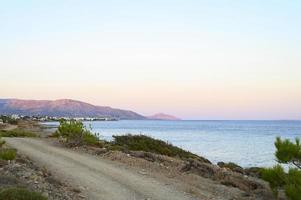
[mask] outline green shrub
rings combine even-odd
[[[0,138],[0,149],[5,143],[5,141]]]
[[[38,136],[34,133],[26,131],[19,129],[16,129],[12,130],[0,130],[0,137],[36,137]]]
[[[301,200],[301,170],[290,168],[287,174],[286,181],[286,185],[284,186],[285,190],[285,193],[288,198],[292,200]]]
[[[295,141],[295,143],[292,142],[287,139],[283,140],[280,139],[282,138],[277,137],[276,139],[275,146],[277,150],[276,151],[275,155],[279,163],[292,164],[301,169],[301,150],[300,139],[296,138]]]
[[[300,172],[301,164],[301,151],[300,140],[296,139],[294,143],[288,140],[282,140],[278,137],[275,143],[276,151],[275,155],[277,159],[278,163],[292,164],[296,168],[290,168],[287,173],[280,164],[275,166],[276,167],[263,169],[261,175],[263,179],[269,182],[271,188],[274,192],[276,196],[277,196],[280,189],[284,189],[287,198],[291,200],[301,200],[301,170]]]
[[[67,139],[67,143],[72,146],[89,145],[99,145],[103,143],[99,140],[99,139],[97,134],[94,134],[84,126],[84,124],[80,121],[70,120],[72,121],[61,120],[58,129],[54,135],[60,136]]]
[[[196,155],[177,147],[160,140],[156,139],[143,135],[124,135],[122,136],[113,136],[114,140],[112,143],[115,146],[119,146],[124,149],[128,150],[137,151],[142,151],[154,153],[168,156],[172,157],[187,158],[192,158],[196,157]]]
[[[278,165],[277,165],[272,168],[270,168],[262,169],[261,175],[263,179],[269,182],[271,188],[275,194],[276,195],[278,194],[278,190],[284,186],[285,184],[286,174],[282,166]]]
[[[30,191],[26,189],[22,188],[7,188],[9,189],[4,189],[0,191],[0,200],[47,200],[47,198],[43,196],[39,193]]]
[[[18,152],[14,149],[0,149],[0,159],[5,160],[14,160],[16,156],[16,152]]]

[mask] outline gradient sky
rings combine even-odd
[[[154,0],[150,1],[136,0],[114,0],[110,1],[92,0],[30,0],[8,1],[0,0],[0,98],[51,99],[70,98],[89,102],[98,105],[104,105],[133,110],[145,115],[161,112],[169,113],[187,119],[301,119],[301,2],[292,0],[287,1],[279,0],[231,0],[208,1],[198,0]]]

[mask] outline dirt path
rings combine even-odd
[[[63,180],[73,184],[78,187],[83,188],[83,194],[89,198],[87,199],[104,200],[143,200],[147,199],[152,200],[190,200],[195,199],[180,191],[178,191],[170,185],[167,185],[152,178],[124,168],[108,161],[85,154],[81,154],[70,150],[52,146],[46,142],[39,139],[11,138],[5,138],[6,142],[11,146],[19,150],[19,152],[28,156],[39,164],[46,167],[53,173],[58,176]]]

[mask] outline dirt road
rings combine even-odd
[[[17,149],[21,153],[29,157],[40,165],[45,167],[62,180],[73,184],[74,186],[82,188],[84,195],[88,197],[88,199],[103,200],[143,200],[147,199],[152,200],[192,200],[193,198],[184,192],[178,191],[170,185],[167,185],[152,178],[124,168],[106,160],[96,158],[90,155],[78,153],[71,150],[53,146],[43,140],[26,138],[5,138],[6,142],[11,146]]]

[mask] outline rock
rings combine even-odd
[[[0,168],[4,167],[4,166],[8,165],[8,162],[4,160],[1,160],[0,158]]]
[[[147,152],[139,151],[130,151],[129,154],[130,155],[134,157],[141,158],[142,158],[149,161],[153,162],[156,161],[156,156],[151,153]]]
[[[0,175],[0,188],[10,187],[15,185],[19,185],[20,183],[20,181],[16,178],[12,176],[8,175]]]
[[[181,172],[188,172],[196,174],[205,178],[209,178],[213,180],[217,181],[224,185],[237,188],[244,192],[248,195],[252,195],[257,197],[254,199],[261,199],[268,200],[273,199],[272,193],[268,185],[263,181],[259,179],[252,177],[245,176],[243,173],[233,171],[228,168],[221,168],[217,166],[199,161],[194,159],[189,159],[187,163],[182,167]],[[239,167],[235,166],[234,169],[240,169]],[[223,166],[223,163],[219,163],[220,166]],[[256,198],[258,197],[265,197],[263,198]]]
[[[89,147],[89,150],[91,150],[93,154],[97,155],[101,155],[106,153],[109,151],[105,148],[93,147]]]
[[[170,162],[170,160],[167,160],[166,156],[164,156],[148,152],[140,151],[132,151],[128,152],[128,154],[133,157],[140,158],[141,158],[151,162],[159,162],[159,163],[167,161],[168,162]]]
[[[222,162],[218,162],[217,165],[222,168],[226,168],[232,170],[233,172],[237,172],[238,173],[243,174],[245,173],[243,168],[240,166],[236,164],[231,162],[227,163]]]
[[[78,188],[82,191],[86,190],[86,188],[82,186],[81,186]]]
[[[187,163],[185,165],[181,170],[182,172],[186,172],[190,171],[191,172],[199,175],[206,178],[212,178],[214,176],[215,172],[214,166],[210,164],[198,161],[199,160],[189,159]]]
[[[144,170],[142,170],[138,172],[139,174],[143,175],[147,175],[148,173]]]
[[[88,198],[87,197],[81,194],[80,193],[79,197],[84,199]]]
[[[245,174],[248,174],[246,175],[251,176],[259,178],[261,177],[261,172],[262,168],[258,167],[249,167],[251,168],[246,168],[245,170]]]
[[[21,157],[17,157],[16,160],[17,164],[18,163],[24,164],[28,162],[27,161],[26,159]]]
[[[49,183],[53,185],[61,186],[62,184],[59,180],[54,178],[55,177],[50,176],[44,179]]]
[[[76,193],[81,193],[81,190],[78,188],[72,188],[72,191]]]

